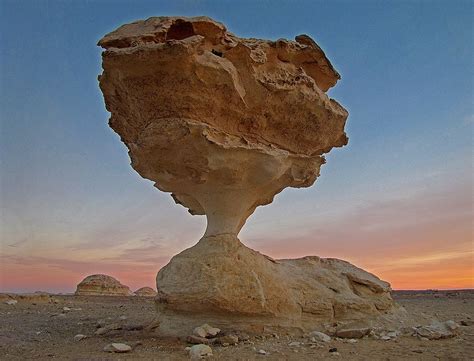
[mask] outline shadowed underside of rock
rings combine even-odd
[[[197,245],[176,256],[159,273],[157,279],[157,304],[162,331],[172,334],[184,334],[202,323],[261,329],[266,327],[312,329],[323,322],[346,321],[393,316],[401,312],[390,297],[388,284],[344,261],[314,257],[275,261],[242,245],[237,236],[246,220],[258,206],[271,203],[274,196],[287,187],[309,187],[315,182],[325,161],[323,154],[348,143],[344,128],[348,112],[325,93],[341,78],[320,48],[308,35],[299,35],[292,41],[281,39],[275,41],[239,38],[226,30],[225,26],[206,17],[156,17],[122,26],[98,41],[103,48],[103,72],[99,79],[107,109],[111,112],[110,125],[119,135],[128,148],[133,168],[142,176],[153,181],[158,189],[170,193],[176,202],[188,208],[190,213],[206,215],[208,224],[204,237]]]

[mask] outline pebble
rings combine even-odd
[[[337,352],[339,350],[336,348],[330,348],[329,351],[331,353]]]
[[[221,331],[219,328],[215,328],[207,324],[204,324],[204,325],[197,327],[193,330],[193,334],[199,337],[207,338],[211,337],[215,337]]]
[[[451,320],[449,320],[444,323],[447,328],[452,331],[453,331],[459,328],[459,325],[455,322]]]
[[[261,349],[256,353],[263,355],[267,355],[269,353],[265,351],[266,350]]]
[[[217,339],[217,342],[224,346],[226,345],[224,344],[231,345],[235,345],[238,343],[239,339],[237,336],[233,335],[224,335],[226,336],[222,336]]]
[[[187,342],[193,344],[205,344],[207,345],[212,343],[215,341],[212,339],[208,339],[203,337],[192,335],[191,335],[186,338],[186,340]]]
[[[5,301],[5,304],[12,305],[14,305],[18,303],[18,301],[16,300],[9,300]]]
[[[328,335],[324,333],[317,331],[312,331],[309,335],[312,339],[313,342],[318,341],[325,342],[329,342],[331,341],[331,337]]]
[[[370,334],[369,333],[371,329],[369,328],[348,328],[346,329],[341,329],[336,332],[336,335],[341,338],[352,338],[356,339],[361,338],[368,334]]]
[[[384,341],[387,341],[391,340],[391,337],[390,337],[386,335],[379,338]]]
[[[106,346],[105,346],[103,350],[106,352],[124,353],[128,352],[132,350],[131,346],[128,345],[123,343],[112,343]]]
[[[71,310],[71,308],[67,307],[63,307],[63,311],[67,311],[66,312]]]
[[[123,326],[123,329],[127,331],[135,331],[142,330],[144,329],[144,325],[140,324],[128,324]]]
[[[113,330],[117,330],[122,329],[122,327],[121,325],[117,323],[113,323],[100,328],[95,331],[95,334],[98,335],[102,335],[107,333]]]
[[[359,342],[355,339],[348,339],[347,342],[350,343],[356,343]]]
[[[78,334],[74,336],[74,340],[76,341],[80,341],[86,338],[87,338],[87,336],[82,334]]]
[[[288,346],[293,347],[297,347],[301,345],[301,343],[299,342],[293,341],[295,342],[290,342],[288,345]]]
[[[203,344],[199,344],[191,347],[189,351],[189,354],[191,358],[191,360],[198,360],[204,357],[211,356],[212,356],[212,349],[208,346]]]

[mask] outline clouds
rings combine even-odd
[[[375,192],[371,195],[340,202],[338,206],[315,202],[316,206],[303,197],[300,201],[283,197],[283,204],[267,207],[255,217],[255,221],[240,237],[244,243],[275,258],[299,257],[310,254],[345,259],[376,274],[392,283],[394,288],[444,288],[473,286],[473,264],[471,183],[464,177],[452,180],[449,175],[434,172],[421,178],[419,184],[408,183],[395,188],[386,188],[385,193]],[[85,238],[74,243],[24,239],[10,244],[17,247],[6,247],[2,261],[2,287],[6,290],[32,288],[47,284],[51,290],[72,291],[76,283],[89,274],[96,273],[110,274],[133,288],[146,285],[153,286],[156,273],[176,253],[196,242],[201,234],[202,220],[185,214],[182,219],[190,222],[182,226],[177,224],[181,216],[172,213],[164,218],[169,223],[163,223],[163,216],[158,213],[169,204],[155,205],[151,202],[125,211],[122,217],[114,218],[85,234]],[[284,206],[285,211],[280,216],[277,208]]]
[[[84,259],[73,252],[66,254],[63,258],[28,255],[16,255],[2,256],[0,278],[3,291],[34,291],[40,289],[46,289],[58,292],[71,292],[75,289],[75,285],[88,275],[99,273],[107,274],[115,277],[133,289],[145,286],[154,286],[154,279],[158,270],[168,262],[171,256],[161,252],[162,246],[146,244],[134,248],[130,248],[115,256],[108,257],[106,252],[96,253],[90,259]]]

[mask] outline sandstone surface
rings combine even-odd
[[[91,296],[95,295],[100,296],[129,296],[133,294],[129,288],[129,287],[122,284],[117,280],[111,276],[100,274],[92,275],[87,277],[78,284],[76,290],[75,295],[84,296]]]
[[[294,41],[279,39],[275,41],[240,38],[229,32],[224,25],[206,17],[154,17],[122,26],[101,39],[103,73],[98,77],[107,109],[111,113],[110,124],[128,148],[132,167],[143,177],[153,181],[158,189],[170,193],[174,200],[187,208],[191,214],[205,215],[208,219],[205,234],[198,244],[174,257],[157,275],[157,306],[161,332],[176,335],[189,335],[195,327],[208,323],[223,329],[263,331],[278,328],[313,331],[325,325],[361,321],[392,322],[404,317],[404,312],[391,298],[389,284],[344,261],[311,257],[293,260],[274,260],[244,246],[236,237],[246,221],[258,206],[271,203],[275,195],[287,187],[309,187],[315,182],[325,161],[324,154],[348,143],[344,128],[348,112],[326,93],[341,78],[317,43],[307,35],[297,35]]]

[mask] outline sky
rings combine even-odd
[[[285,189],[269,206],[259,207],[238,236],[244,244],[278,259],[315,255],[345,259],[391,283],[394,289],[474,288],[473,209],[473,5],[471,1],[200,1],[45,1],[0,1],[0,6],[0,292],[74,292],[76,284],[89,274],[100,273],[112,275],[133,289],[155,285],[156,273],[173,255],[195,244],[205,231],[205,217],[193,216],[132,169],[125,147],[108,125],[108,115],[96,80],[101,71],[101,49],[95,45],[102,36],[125,23],[154,16],[178,15],[189,16],[206,15],[224,23],[237,36],[271,39],[290,38],[302,33],[310,34],[323,49],[343,78],[328,94],[347,108],[350,113],[346,127],[350,145],[332,150],[315,185],[305,189]]]

